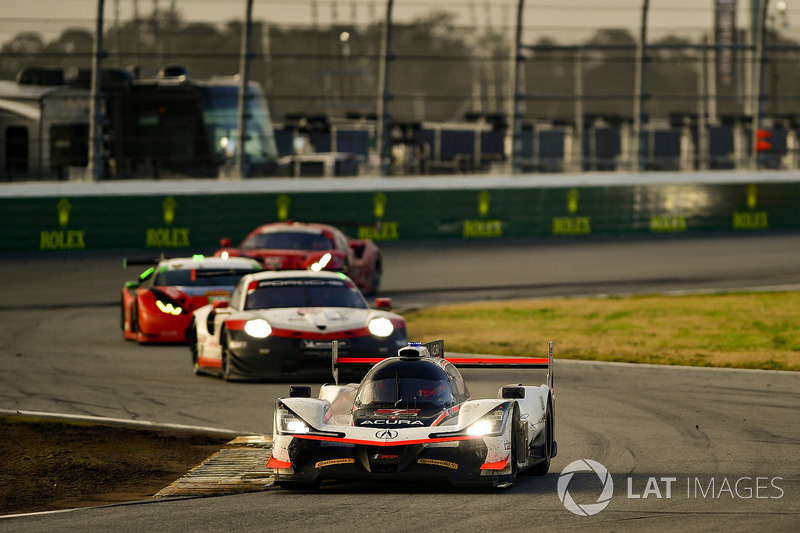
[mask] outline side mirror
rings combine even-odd
[[[386,310],[392,310],[392,298],[376,298],[375,303],[376,308]]]
[[[366,246],[364,242],[358,241],[350,241],[349,246],[355,252],[356,257],[361,258],[365,250]]]
[[[139,282],[137,281],[129,281],[125,282],[124,287],[127,289],[135,289],[139,287]]]
[[[233,243],[231,239],[226,237],[220,240],[220,246],[224,248],[229,248],[233,246]]]
[[[212,303],[212,309],[215,311],[219,309],[227,309],[229,306],[229,302],[226,300],[217,300]]]
[[[513,398],[517,399],[521,399],[525,398],[525,388],[521,385],[508,385],[501,388],[501,398],[508,399]]]
[[[290,385],[290,397],[311,398],[311,386],[305,385]]]

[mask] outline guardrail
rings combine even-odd
[[[745,173],[717,172],[705,173],[587,174],[578,175],[410,178],[267,179],[235,181],[210,180],[11,184],[0,186],[0,252],[131,249],[166,251],[173,249],[205,249],[217,246],[222,237],[230,237],[236,242],[256,226],[271,221],[291,220],[333,223],[354,237],[385,241],[495,239],[529,237],[682,233],[718,231],[763,232],[782,229],[800,229],[800,173],[778,172]]]

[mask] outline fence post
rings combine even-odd
[[[90,108],[89,135],[90,142],[89,149],[89,176],[92,181],[97,181],[103,178],[104,174],[103,141],[103,135],[102,126],[104,121],[103,110],[102,76],[103,40],[103,22],[104,0],[98,0],[96,26],[95,30],[91,80],[90,97],[91,104]]]
[[[756,148],[758,131],[762,128],[763,119],[765,114],[764,76],[766,57],[765,50],[766,28],[768,0],[760,0],[762,4],[758,14],[758,22],[756,28],[757,35],[755,40],[754,71],[752,92],[755,103],[753,107],[753,118],[751,127],[749,152],[750,156],[750,170],[754,171],[760,169],[762,156]]]
[[[238,137],[238,145],[236,151],[236,166],[237,170],[234,174],[234,179],[242,179],[247,177],[249,167],[245,150],[245,145],[248,138],[247,131],[247,120],[249,116],[247,103],[248,99],[247,93],[249,82],[249,68],[251,53],[252,15],[252,8],[253,0],[247,0],[244,31],[243,31],[240,56],[238,101],[238,115],[237,119]]]
[[[510,110],[511,122],[506,144],[506,148],[509,164],[509,170],[511,174],[519,174],[521,169],[520,160],[522,148],[522,130],[521,103],[522,95],[519,88],[520,72],[520,64],[524,59],[521,54],[522,41],[522,22],[524,6],[524,0],[519,0],[518,5],[516,25],[515,39],[512,51],[513,55],[511,63],[510,88],[511,95],[510,102]]]
[[[645,91],[645,76],[647,57],[646,44],[647,46],[647,21],[649,4],[649,0],[644,0],[642,8],[640,38],[637,46],[635,87],[633,119],[634,123],[633,132],[633,142],[632,146],[634,171],[639,172],[643,171],[645,158],[643,152],[642,134],[643,130],[643,125],[646,121],[646,113],[644,109],[644,103],[646,98]]]
[[[389,124],[388,102],[391,96],[388,90],[391,55],[391,41],[393,0],[388,0],[387,5],[382,52],[380,60],[378,106],[376,117],[377,121],[376,128],[376,149],[379,160],[379,172],[382,177],[388,175],[391,155],[391,138]]]

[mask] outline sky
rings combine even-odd
[[[600,28],[626,28],[636,34],[640,25],[643,0],[525,0],[524,25],[529,35],[551,37],[561,44],[570,44],[586,38]],[[3,0],[2,15],[0,19],[0,44],[22,31],[37,31],[49,39],[55,38],[67,27],[93,27],[99,0]],[[310,25],[315,22],[322,25],[332,22],[366,24],[385,17],[387,0],[253,0],[253,15],[255,19],[279,24]],[[398,22],[405,22],[430,13],[433,7],[455,13],[461,25],[499,30],[505,27],[511,33],[514,26],[518,0],[424,0],[394,0],[393,19]],[[112,24],[117,16],[122,20],[131,19],[136,5],[140,16],[151,13],[155,6],[165,10],[173,3],[186,21],[219,22],[245,18],[246,0],[104,0],[105,24]],[[649,40],[670,34],[697,36],[711,28],[713,19],[713,0],[649,0]],[[800,40],[800,0],[784,0],[788,7],[784,30]],[[738,0],[738,25],[746,25],[750,0]],[[777,17],[776,0],[770,2],[772,15]],[[790,24],[794,18],[798,23],[796,28]]]

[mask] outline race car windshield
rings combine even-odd
[[[362,309],[368,308],[367,302],[353,283],[338,279],[282,279],[278,280],[267,280],[259,282],[258,287],[247,295],[244,310],[278,308],[333,307],[355,308]]]
[[[188,269],[183,269],[179,270],[166,270],[157,274],[153,285],[162,286],[235,286],[242,277],[247,274],[258,270],[250,269],[226,269],[222,270],[206,269],[196,269],[192,275],[192,270]]]
[[[289,232],[271,232],[254,235],[246,239],[242,244],[242,248],[247,249],[257,249],[261,248],[268,249],[295,250],[315,250],[319,251],[335,249],[334,243],[326,235],[315,233]]]
[[[444,408],[454,405],[455,401],[446,375],[439,367],[426,368],[415,362],[400,362],[396,365],[393,361],[387,368],[375,369],[367,375],[359,388],[355,403],[356,408],[378,408],[401,407],[430,408]]]

